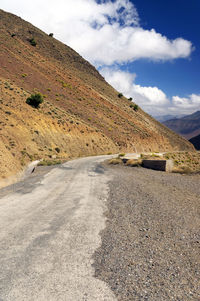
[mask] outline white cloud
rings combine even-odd
[[[99,4],[94,0],[36,0],[32,1],[22,0],[1,0],[1,7],[4,9],[19,15],[42,29],[48,33],[53,32],[57,38],[61,40],[76,50],[84,57],[97,66],[104,65],[111,65],[114,63],[122,63],[143,58],[154,60],[172,60],[178,58],[186,58],[191,54],[192,48],[191,42],[180,38],[174,40],[170,40],[154,30],[145,30],[139,26],[139,18],[136,10],[133,4],[128,0],[117,0],[113,3],[111,0],[103,1]]]
[[[187,97],[183,98],[182,98],[178,96],[173,96],[172,99],[172,104],[173,104],[175,108],[180,109],[185,112],[191,111],[195,111],[200,109],[200,95],[192,94]]]
[[[157,87],[143,87],[135,83],[136,74],[132,74],[128,72],[106,67],[106,68],[101,69],[101,73],[110,84],[120,92],[122,92],[127,98],[132,97],[134,102],[141,106],[144,110],[153,115],[165,115],[166,111],[172,114],[189,114],[194,112],[200,109],[200,95],[193,94],[186,98],[182,98],[178,96],[173,96],[171,100],[167,96],[162,90]]]
[[[104,66],[101,72],[109,83],[129,97],[132,96],[138,104],[151,114],[165,114],[166,110],[173,113],[189,113],[199,108],[200,102],[200,95],[193,94],[185,98],[175,96],[169,99],[163,91],[157,87],[143,87],[135,83],[135,79],[136,75],[106,67],[111,66],[116,63],[121,64],[140,59],[163,61],[189,57],[193,49],[191,42],[179,37],[173,40],[171,40],[154,30],[145,30],[140,26],[138,13],[133,3],[129,0],[101,0],[99,4],[94,0],[36,0],[32,1],[22,0],[1,0],[1,8],[11,12],[20,16],[48,33],[53,32],[55,37],[73,48],[92,63],[99,67]]]

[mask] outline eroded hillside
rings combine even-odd
[[[6,177],[17,172],[30,161],[38,158],[59,157],[65,158],[89,155],[122,152],[188,150],[193,150],[193,146],[188,142],[162,125],[140,109],[136,111],[130,106],[131,102],[124,97],[118,98],[118,92],[109,85],[92,65],[87,62],[72,49],[41,31],[18,17],[0,10],[0,103],[0,152],[1,164],[0,177]],[[34,109],[26,104],[26,98],[37,91],[43,94],[44,102],[39,109]],[[30,45],[31,38],[36,42],[36,46]]]

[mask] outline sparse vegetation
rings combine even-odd
[[[31,96],[27,98],[26,103],[31,106],[35,108],[38,108],[43,101],[44,101],[42,95],[39,93],[35,93],[37,94],[32,94]]]
[[[60,164],[62,163],[61,160],[45,160],[41,161],[38,165],[39,166],[48,166]]]
[[[56,147],[55,150],[57,153],[60,153],[60,148],[58,147]]]
[[[164,154],[164,158],[173,160],[173,161],[175,165],[173,172],[185,174],[192,173],[199,173],[200,171],[200,153],[198,152],[172,152]]]
[[[111,164],[115,165],[123,163],[121,162],[123,161],[119,158],[114,158],[110,160],[109,159],[108,163]]]
[[[29,41],[32,46],[36,47],[37,43],[34,38],[31,38]]]
[[[119,98],[122,98],[123,96],[122,92],[121,94],[120,92],[118,95]]]
[[[130,106],[131,109],[132,107],[134,111],[138,111],[139,107],[137,104],[131,103]]]
[[[129,159],[126,163],[125,165],[127,166],[134,167],[138,167],[142,165],[142,160],[138,159]]]
[[[124,157],[125,155],[125,153],[121,153],[117,156],[120,157]]]

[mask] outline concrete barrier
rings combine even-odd
[[[161,171],[172,172],[173,166],[173,161],[171,160],[143,160],[142,162],[142,166],[146,168],[157,170]]]

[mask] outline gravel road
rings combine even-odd
[[[36,172],[25,180],[0,190],[0,301],[115,301],[136,300],[160,301],[177,300],[181,301],[200,300],[200,274],[199,260],[200,242],[199,231],[200,221],[199,216],[200,210],[200,176],[186,176],[155,171],[139,168],[133,168],[122,166],[109,166],[105,163],[100,163],[107,157],[102,156],[75,160],[56,167],[37,168]]]
[[[101,243],[99,233],[105,226],[105,218],[104,213],[108,190],[108,178],[100,164],[101,160],[105,160],[105,156],[80,159],[68,162],[55,168],[40,168],[26,180],[6,188],[0,190],[0,301],[92,301],[96,300],[103,301],[113,301],[117,299],[106,283],[94,277],[94,272],[92,255]]]
[[[166,301],[170,300],[189,301],[200,300],[200,202],[200,175],[193,176],[172,174],[140,168],[133,168],[122,166],[106,166],[114,177],[109,184],[109,195],[107,205],[108,209],[106,213],[107,221],[107,227],[101,232],[102,240],[102,246],[95,252],[94,259],[95,274],[98,279],[106,281],[120,301],[131,300]]]

